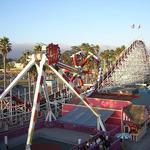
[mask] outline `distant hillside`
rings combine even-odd
[[[32,51],[35,44],[33,43],[22,43],[20,44],[12,43],[12,51],[8,54],[8,58],[19,58],[22,54],[23,52],[28,50]],[[60,44],[59,45],[59,46],[61,50],[61,51],[70,50],[71,48],[71,46],[70,45]],[[100,45],[100,50],[102,51],[106,49],[114,49],[117,47],[113,46],[105,45]]]
[[[27,43],[19,44],[12,43],[12,50],[8,55],[9,58],[19,58],[21,56],[22,52],[24,52],[26,50],[32,50],[34,44]]]
[[[32,51],[35,44],[31,43],[27,43],[19,44],[12,43],[12,51],[8,54],[8,58],[19,58],[22,54],[24,51],[28,50]],[[61,44],[59,44],[60,48],[62,51],[67,50],[68,50],[72,47],[67,45]]]

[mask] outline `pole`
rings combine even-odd
[[[66,79],[63,78],[50,64],[49,67],[63,82],[67,85],[67,88],[68,86],[70,90],[83,102],[85,106],[87,106],[97,118],[101,118],[100,117],[98,113],[97,115],[97,112],[85,101],[87,101],[85,96],[84,96],[80,94],[76,91],[75,86],[74,88],[71,82],[69,84],[66,80]],[[102,119],[99,119],[99,122],[103,131],[106,131],[106,129],[102,121],[100,120]]]
[[[32,67],[35,62],[34,56],[33,54],[32,59],[28,64],[18,75],[11,83],[4,91],[0,96],[0,101],[4,98],[13,87],[17,84],[18,80],[20,80],[28,70]]]
[[[6,150],[8,150],[8,137],[6,136],[4,136],[4,141],[6,148]]]
[[[43,72],[43,87],[44,95],[46,100],[47,106],[46,105],[47,109],[47,112],[46,121],[51,121],[52,119],[51,115],[52,117],[53,115],[53,117],[56,121],[56,118],[52,111],[49,98],[48,90],[47,85],[45,79],[45,75]]]
[[[31,94],[31,84],[30,73],[28,71],[28,84],[29,90],[28,88],[29,98],[29,102],[31,107],[32,107]]]
[[[35,93],[33,103],[32,111],[31,115],[29,128],[28,130],[28,134],[26,146],[26,150],[30,150],[30,147],[32,143],[33,135],[35,124],[37,120],[39,108],[40,100],[40,90],[42,89],[43,79],[42,72],[43,74],[43,66],[46,60],[46,56],[43,54],[42,53],[42,58],[40,62],[40,68],[38,70],[38,76],[36,84]]]
[[[13,112],[12,105],[12,88],[10,91],[10,110],[8,110],[12,113],[10,113],[11,117],[11,123],[12,121],[12,114],[13,116],[12,110]],[[12,80],[11,79],[10,77],[10,84]]]

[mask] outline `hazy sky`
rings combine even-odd
[[[150,0],[0,0],[0,37],[6,36],[10,38],[11,42],[20,43],[44,42],[46,43],[51,42],[58,43],[62,43],[68,45],[79,44],[83,42],[96,43],[100,43],[110,45],[117,45],[129,43],[134,39],[138,37],[142,37],[147,45],[150,45],[150,39],[149,41],[150,33],[150,15]],[[138,25],[141,24],[141,30],[136,29],[132,30],[131,27],[132,24]]]

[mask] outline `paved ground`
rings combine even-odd
[[[46,128],[36,131],[34,137],[33,144],[50,144],[52,146],[56,146],[54,145],[61,147],[61,149],[60,150],[69,150],[73,145],[77,145],[78,141],[78,139],[82,139],[80,140],[84,141],[90,138],[91,138],[90,134],[85,133],[81,132],[77,132],[69,130],[57,128]],[[23,135],[22,137],[18,137],[13,139],[9,141],[9,146],[10,150],[24,150],[26,141],[27,135]],[[38,149],[36,150],[41,150],[38,146]],[[47,149],[42,149],[42,150],[46,150]],[[54,148],[51,150],[55,150]],[[60,149],[56,149],[58,150]]]
[[[150,125],[148,129],[148,130],[144,137],[138,142],[125,142],[123,146],[124,147],[123,150],[150,150]]]
[[[80,140],[85,141],[90,138],[91,138],[90,134],[81,132],[73,131],[64,129],[56,128],[45,128],[40,131],[39,132],[39,136],[46,139],[50,139],[62,142],[71,144],[76,145],[78,141],[78,139],[82,139]]]
[[[38,138],[34,140],[33,141],[32,150],[68,150],[72,148],[74,146],[69,144],[68,144],[52,140],[50,140],[42,138]],[[20,144],[22,145],[19,145],[15,147],[10,149],[11,150],[25,150],[25,144]]]

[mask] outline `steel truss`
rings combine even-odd
[[[53,104],[56,106],[55,109],[59,108],[58,103],[63,103],[70,98],[70,95],[66,93],[65,97],[62,92],[60,95],[60,99],[57,98],[57,104],[56,101],[56,97],[54,93],[54,95],[55,101],[51,101],[48,91],[47,85],[45,80],[46,76],[44,69],[44,65],[47,65],[54,73],[66,86],[66,87],[82,101],[84,105],[86,105],[96,117],[97,119],[97,128],[98,130],[103,129],[101,130],[106,131],[105,127],[102,121],[100,116],[87,102],[85,95],[81,94],[80,90],[76,87],[73,83],[66,75],[61,69],[59,71],[59,73],[55,68],[56,64],[59,68],[61,68],[59,61],[59,57],[60,53],[58,45],[50,44],[47,47],[45,46],[42,47],[42,54],[36,54],[38,55],[33,54],[31,60],[26,66],[11,83],[0,96],[0,102],[2,109],[1,108],[2,112],[1,115],[4,120],[5,114],[4,116],[5,112],[4,111],[7,105],[7,110],[10,109],[9,115],[10,115],[9,119],[15,117],[16,114],[17,118],[20,115],[20,120],[23,120],[22,116],[25,114],[29,117],[27,114],[31,114],[29,127],[27,141],[26,146],[26,150],[30,150],[30,146],[32,143],[33,134],[34,130],[35,124],[39,115],[40,110],[41,106],[40,104],[42,101],[41,97],[42,91],[43,91],[46,103],[45,102],[46,114],[46,121],[52,121],[52,119],[56,119],[57,116],[52,109],[53,109],[51,104]],[[35,90],[34,97],[32,104],[32,105],[33,106],[29,105],[27,110],[27,105],[24,101],[21,105],[16,103],[13,112],[13,103],[11,99],[7,100],[6,96],[23,76],[28,72],[33,65],[36,65],[38,76],[37,78]],[[77,73],[81,71],[75,67],[73,70],[77,70]],[[92,54],[89,54],[94,57],[96,57]],[[21,110],[19,114],[18,110]],[[70,70],[70,67],[67,68]]]
[[[148,58],[148,54],[146,50],[145,44],[142,42],[144,41],[136,40],[126,49],[122,52],[116,62],[110,67],[106,73],[103,73],[100,69],[99,73],[99,77],[97,82],[93,88],[94,90],[98,90],[100,92],[105,92],[112,89],[112,88],[117,87],[128,85],[133,85],[139,83],[144,83],[150,79],[149,73],[150,71],[149,61]]]

